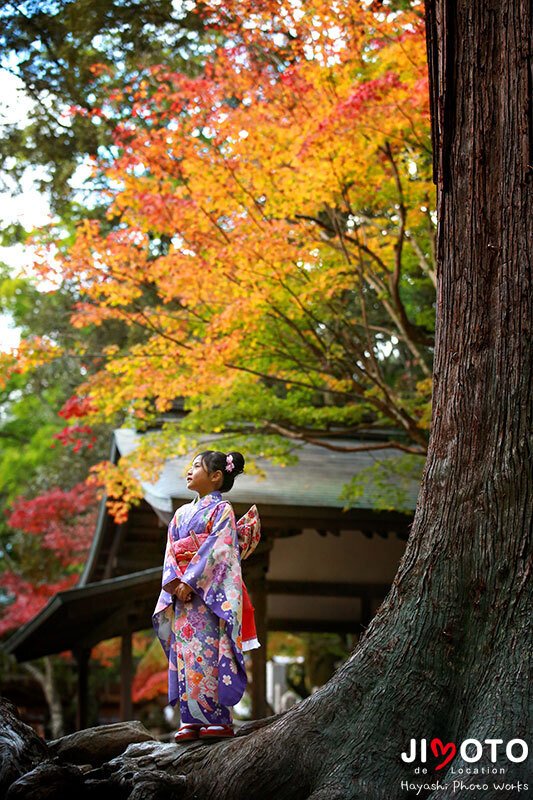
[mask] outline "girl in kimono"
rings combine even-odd
[[[223,500],[222,493],[230,490],[237,475],[244,471],[244,457],[236,452],[227,454],[217,451],[206,451],[196,456],[187,474],[187,487],[199,493],[196,500],[178,509],[169,526],[163,573],[162,589],[153,617],[153,624],[169,662],[168,682],[169,702],[172,706],[179,702],[181,726],[175,735],[176,741],[229,737],[234,735],[230,708],[242,698],[246,685],[243,650],[258,647],[253,620],[253,610],[242,582],[239,533],[244,534],[250,553],[259,536],[259,522],[255,506],[237,523],[230,503]],[[243,593],[245,602],[247,624],[243,643]]]

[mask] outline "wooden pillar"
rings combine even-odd
[[[77,699],[76,722],[77,730],[85,729],[88,725],[89,686],[89,674],[90,648],[81,648],[73,652],[77,665]]]
[[[255,610],[255,616],[258,640],[261,644],[260,648],[251,651],[252,667],[252,685],[251,689],[252,719],[256,720],[269,715],[266,698],[266,672],[268,628],[267,619],[267,601],[266,576],[264,575],[253,583],[252,590],[252,600]]]
[[[121,721],[131,720],[133,715],[132,698],[133,658],[132,660],[132,635],[131,630],[122,633],[121,642],[121,659],[120,663],[121,675],[120,710],[120,717]]]
[[[267,533],[263,530],[263,538],[253,555],[244,564],[244,577],[255,611],[255,616],[257,635],[261,647],[250,652],[252,663],[252,684],[251,689],[252,719],[256,720],[271,714],[266,698],[266,670],[268,634],[267,597],[267,582],[266,577],[269,565],[270,551],[273,545],[273,539],[268,537]]]

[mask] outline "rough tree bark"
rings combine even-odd
[[[430,0],[427,5],[429,54],[438,195],[438,315],[434,375],[434,415],[428,456],[410,539],[390,593],[351,658],[324,688],[283,715],[249,727],[235,740],[212,745],[139,744],[86,777],[87,797],[98,787],[99,797],[116,796],[230,800],[371,800],[415,797],[436,800],[528,796],[516,783],[526,781],[531,758],[514,763],[504,752],[508,740],[528,738],[530,717],[533,485],[531,449],[532,405],[532,280],[531,249],[533,133],[530,104],[532,11],[530,0]],[[412,739],[435,739],[458,746],[465,740],[501,739],[495,764],[490,761],[490,746],[485,744],[479,762],[467,763],[475,743],[437,772],[435,768],[445,757],[428,756],[428,775],[414,775],[421,762],[406,763],[401,757]],[[494,782],[516,784],[514,789],[498,790]],[[505,775],[481,773],[482,769],[506,769]],[[428,789],[406,788],[406,784],[428,784]],[[521,757],[520,744],[510,754]]]
[[[47,749],[45,744],[37,735],[32,728],[19,720],[15,706],[4,698],[0,698],[0,797],[3,797],[4,793],[19,777],[32,770],[42,762],[47,756]]]

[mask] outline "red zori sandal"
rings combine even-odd
[[[203,726],[199,724],[192,724],[186,723],[181,725],[178,731],[174,735],[174,740],[177,742],[187,741],[199,738],[200,731]]]
[[[208,739],[229,738],[234,737],[235,733],[232,725],[209,725],[202,728],[199,733],[199,737],[202,739]]]

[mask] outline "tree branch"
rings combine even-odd
[[[393,440],[383,443],[374,443],[366,445],[351,446],[347,445],[337,445],[323,440],[285,427],[273,422],[265,421],[265,427],[288,438],[297,440],[322,447],[329,450],[337,452],[361,452],[388,449],[397,449],[411,454],[423,456],[427,455],[427,450],[420,448],[412,447]]]

